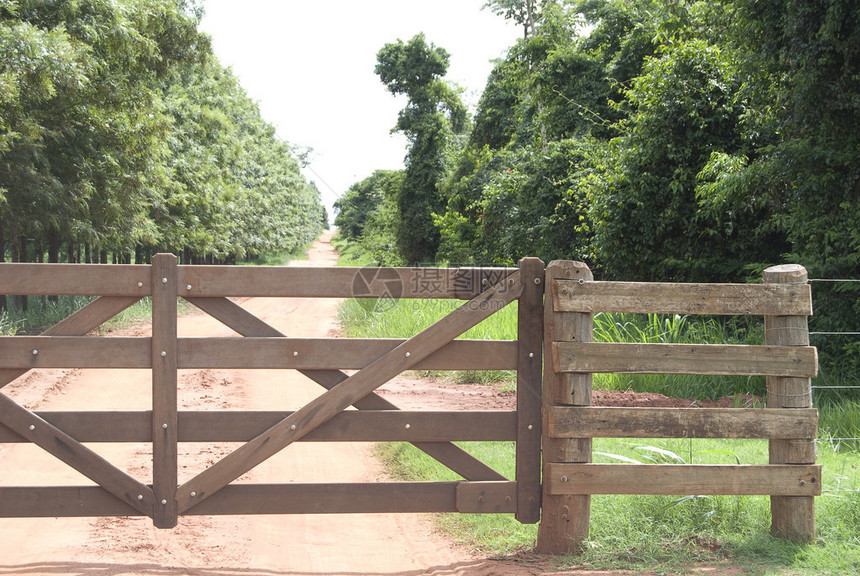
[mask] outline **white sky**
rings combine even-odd
[[[250,97],[259,102],[263,117],[277,128],[280,137],[294,145],[312,148],[310,169],[305,170],[306,177],[316,183],[332,218],[331,204],[354,183],[370,175],[376,169],[401,169],[407,142],[399,135],[389,133],[406,101],[390,94],[375,75],[376,55],[383,45],[401,38],[404,42],[423,31],[428,41],[450,52],[450,65],[446,78],[466,88],[465,100],[474,108],[492,69],[492,60],[502,57],[523,33],[518,27],[482,7],[486,0],[206,0],[202,30],[212,35],[214,51],[224,66],[231,66]]]

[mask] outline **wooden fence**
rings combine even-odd
[[[547,357],[544,371],[543,505],[537,548],[543,553],[560,554],[575,552],[588,534],[591,494],[720,495],[771,495],[772,529],[779,536],[807,541],[815,537],[814,496],[821,493],[821,469],[814,464],[818,414],[811,404],[810,378],[817,374],[817,351],[808,345],[807,316],[812,314],[811,295],[803,267],[783,266],[767,269],[761,285],[595,282],[584,263],[552,262],[546,270],[545,335]],[[761,409],[620,408],[591,406],[592,373],[702,374],[707,375],[763,375],[767,377],[767,408]],[[765,316],[765,346],[612,343],[592,342],[593,314],[599,312]],[[600,464],[591,463],[593,437],[652,438],[756,438],[769,440],[769,465],[755,466]]]
[[[156,255],[151,266],[0,264],[0,294],[98,296],[92,303],[39,336],[0,337],[0,388],[33,368],[123,368],[152,370],[152,410],[135,411],[32,412],[0,392],[0,443],[32,442],[94,481],[96,486],[0,487],[0,517],[145,515],[161,528],[174,527],[179,515],[398,512],[514,513],[522,523],[540,522],[538,548],[546,553],[574,552],[588,534],[590,494],[771,494],[775,533],[807,540],[814,534],[814,495],[820,494],[820,468],[814,465],[817,412],[811,408],[809,377],[816,375],[816,352],[808,346],[806,318],[811,312],[811,298],[802,267],[768,269],[763,285],[643,284],[594,281],[584,264],[523,259],[518,268],[492,269],[374,268],[273,268],[178,266],[173,255]],[[291,339],[232,301],[230,297],[451,298],[466,301],[461,307],[411,339]],[[233,484],[234,480],[296,441],[408,441],[465,478],[459,482],[402,482],[375,484]],[[763,374],[768,377],[768,409],[690,410],[591,407],[591,372]],[[295,412],[177,410],[178,369],[296,369],[328,390]],[[766,346],[645,345],[592,343],[592,314],[599,311],[695,314],[761,314],[766,320]],[[407,369],[517,370],[516,411],[404,412],[374,392],[387,381]],[[770,440],[770,466],[647,466],[591,464],[592,437],[762,437]],[[143,442],[152,444],[152,483],[138,481],[85,446],[92,442]],[[186,482],[178,484],[178,444],[187,442],[245,442],[242,446]],[[143,297],[152,297],[152,336],[102,337],[87,334]],[[182,297],[238,333],[241,337],[177,338],[177,297]],[[515,441],[516,477],[510,480],[454,445],[454,441]],[[518,336],[513,341],[470,341],[455,338],[513,301],[518,302]]]

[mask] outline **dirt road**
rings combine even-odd
[[[175,530],[156,530],[146,518],[0,519],[0,574],[55,575],[199,575],[204,576],[257,575],[508,574],[516,572],[471,556],[435,534],[429,518],[417,515],[317,515],[311,516],[183,517]],[[53,370],[33,372],[6,387],[3,392],[30,408],[50,410],[80,409],[97,410],[150,409],[150,372],[126,370]],[[296,409],[320,393],[321,388],[293,371],[226,371],[206,370],[180,372],[179,409]],[[384,472],[372,457],[368,445],[337,443],[300,443],[291,446],[238,480],[260,482],[325,482],[366,481],[381,478]],[[333,317],[337,303],[329,299],[257,299],[242,300],[241,305],[291,336],[327,336],[337,329]],[[33,445],[1,445],[0,452],[1,485],[51,485],[92,484],[88,480]],[[145,483],[151,482],[150,454],[148,445],[93,445],[98,452]],[[180,445],[180,483],[234,449],[234,445]],[[179,336],[230,336],[232,331],[202,313],[192,313],[179,319]],[[309,260],[300,263],[304,266],[332,266],[337,258],[326,236],[312,248]],[[149,327],[144,325],[122,331],[126,335],[145,335]]]

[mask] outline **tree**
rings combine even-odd
[[[439,232],[433,221],[433,213],[440,213],[444,207],[439,191],[440,182],[446,173],[445,158],[452,134],[463,132],[467,124],[467,114],[456,89],[442,80],[449,63],[449,55],[445,50],[427,42],[423,34],[418,34],[406,43],[400,40],[386,45],[378,52],[375,72],[391,93],[406,95],[409,100],[407,106],[400,112],[396,128],[407,136],[410,146],[406,159],[405,177],[397,199],[399,215],[397,234],[398,249],[404,261],[412,265],[434,261],[439,242]]]

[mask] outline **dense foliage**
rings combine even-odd
[[[311,240],[322,227],[324,216],[317,189],[303,179],[295,152],[275,134],[231,72],[220,65],[212,53],[208,37],[198,31],[199,11],[185,0],[1,0],[0,9],[0,254],[16,261],[102,261],[142,261],[155,251],[175,251],[186,261],[221,262],[269,251],[289,251]]]
[[[629,280],[756,281],[765,266],[795,261],[809,268],[811,278],[860,278],[860,11],[855,0],[739,0],[662,2],[658,0],[493,0],[486,6],[523,26],[524,35],[492,71],[474,117],[473,128],[435,182],[445,204],[440,210],[425,206],[415,208],[432,213],[439,237],[436,261],[457,264],[513,264],[524,255],[585,260],[599,277]],[[860,331],[860,283],[816,284],[814,330]],[[819,340],[827,368],[860,373],[860,341],[850,338]]]

